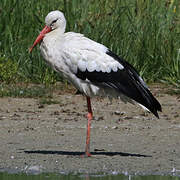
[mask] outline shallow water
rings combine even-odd
[[[0,173],[0,180],[47,180],[57,180],[55,179],[62,180],[179,180],[180,178],[180,177],[170,176],[151,175],[147,176],[143,176],[119,175],[106,175],[108,176],[96,175],[91,176],[85,175],[65,175],[49,173],[40,174],[36,175],[20,174],[14,174],[4,173]]]

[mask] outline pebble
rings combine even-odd
[[[118,129],[118,127],[117,126],[113,126],[112,129]]]
[[[35,174],[39,174],[41,172],[42,168],[41,164],[40,166],[38,165],[33,165],[31,166],[26,166],[25,169],[26,173]]]
[[[11,159],[14,159],[14,156],[12,154]]]
[[[125,113],[126,112],[115,111],[114,114],[117,115],[124,115]]]

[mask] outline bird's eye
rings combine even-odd
[[[54,20],[53,20],[51,24],[51,27],[55,22],[56,24],[56,22],[58,19]]]

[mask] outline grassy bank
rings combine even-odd
[[[0,81],[8,83],[21,81],[25,82],[48,83],[53,83],[57,81],[62,81],[63,79],[48,67],[44,62],[40,54],[39,48],[36,48],[30,56],[28,49],[32,44],[37,35],[44,25],[44,19],[48,12],[52,10],[58,9],[64,12],[67,19],[67,31],[71,31],[80,32],[97,41],[104,44],[119,55],[124,58],[135,66],[146,81],[150,82],[159,81],[169,82],[177,86],[180,84],[180,9],[179,0],[155,0],[151,1],[137,0],[76,0],[72,1],[66,0],[48,0],[44,1],[40,0],[1,0],[0,5]]]

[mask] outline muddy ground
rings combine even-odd
[[[93,156],[89,158],[82,158],[81,156],[85,148],[86,122],[86,100],[82,95],[68,94],[62,95],[54,92],[53,98],[59,102],[59,104],[39,105],[39,99],[27,98],[15,98],[5,97],[0,99],[0,171],[7,170],[13,172],[18,172],[20,171],[33,173],[38,172],[81,173],[93,174],[96,173],[110,173],[114,174],[118,173],[141,174],[170,174],[174,173],[178,174],[180,169],[180,98],[176,95],[169,95],[155,85],[151,89],[162,105],[163,111],[160,115],[160,119],[158,119],[151,114],[145,112],[139,107],[113,100],[112,103],[107,99],[93,98],[92,103],[94,114],[94,119],[92,123],[91,136],[91,151]]]

